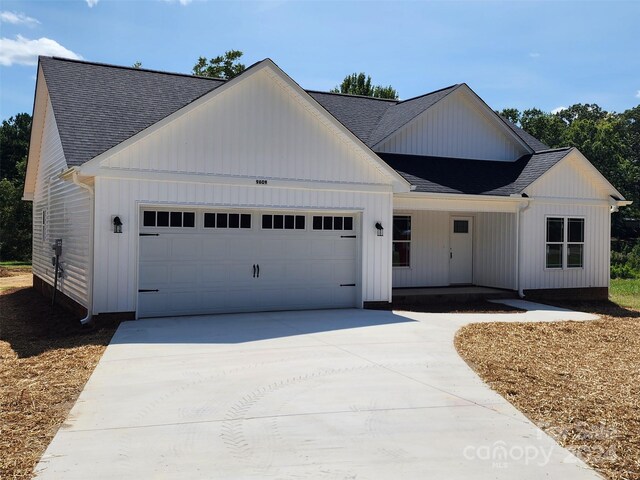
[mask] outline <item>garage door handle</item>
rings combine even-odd
[[[260,268],[258,263],[257,268],[257,276],[259,279],[260,275]]]
[[[254,263],[253,268],[253,278],[257,277],[256,276],[256,266]]]
[[[157,292],[160,290],[156,289],[139,289],[138,292],[140,293],[153,292]]]

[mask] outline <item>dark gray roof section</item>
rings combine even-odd
[[[491,161],[467,159],[435,157],[382,153],[377,155],[414,186],[417,192],[484,195],[506,196],[522,193],[528,186],[568,154],[571,148],[548,150],[524,156],[514,162]]]
[[[368,144],[370,147],[375,145],[400,128],[417,116],[442,99],[458,87],[458,85],[454,85],[449,87],[417,97],[400,102],[387,110],[381,119],[376,129],[372,134]]]
[[[380,120],[388,109],[395,106],[398,102],[394,100],[387,100],[368,97],[312,91],[307,92],[332,115],[354,134],[364,143],[369,146],[372,146],[370,139],[372,133],[378,125]]]
[[[220,80],[191,76],[47,57],[39,57],[47,85],[68,166],[78,166],[131,137],[224,83]]]

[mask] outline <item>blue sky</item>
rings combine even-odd
[[[393,85],[404,99],[464,81],[494,108],[514,107],[522,109],[535,106],[547,111],[577,103],[597,103],[607,110],[621,111],[640,104],[640,1],[513,1],[505,2],[464,1],[324,2],[274,0],[259,2],[240,1],[232,2],[196,0],[75,0],[9,1],[0,2],[0,116],[3,120],[16,113],[32,110],[37,54],[74,56],[91,61],[130,65],[139,59],[148,68],[188,73],[199,56],[211,57],[230,49],[243,50],[245,65],[269,57],[304,88],[327,90],[338,84],[347,73],[363,71],[371,75],[375,84]]]

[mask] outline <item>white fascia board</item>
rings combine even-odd
[[[311,106],[319,115],[325,119],[343,136],[349,139],[354,146],[364,154],[376,168],[389,177],[393,185],[393,192],[400,192],[409,191],[411,185],[406,180],[390,167],[343,125],[297,84],[270,59],[266,59],[244,71],[239,75],[161,120],[90,160],[81,166],[82,175],[93,176],[101,174],[101,163],[107,158],[121,151],[148,135],[154,132],[187,113],[203,106],[222,93],[232,88],[237,84],[265,69],[269,70],[290,87],[290,91]]]
[[[566,155],[534,181],[525,187],[523,191],[534,186],[547,176],[552,175],[555,170],[563,163],[570,159],[576,160],[579,164],[587,173],[589,175],[593,177],[606,189],[608,189],[608,195],[613,195],[624,201],[624,197],[599,171],[577,148],[573,147],[568,151]]]
[[[47,106],[49,99],[48,90],[42,69],[38,62],[38,69],[36,81],[34,101],[32,116],[32,127],[31,129],[26,172],[22,200],[33,201],[34,196],[40,157],[41,149]]]
[[[166,182],[202,184],[213,184],[243,186],[251,186],[261,188],[285,188],[319,190],[363,192],[378,193],[392,193],[392,186],[388,184],[372,184],[362,183],[314,181],[263,177],[259,178],[268,182],[266,185],[258,184],[255,177],[229,175],[175,172],[167,171],[143,171],[109,167],[110,168],[101,167],[99,177],[104,178],[146,180]]]

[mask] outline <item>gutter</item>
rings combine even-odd
[[[615,213],[619,211],[619,207],[630,206],[633,202],[634,201],[624,200],[619,200],[615,199],[611,196],[609,201],[610,209],[610,213]]]
[[[82,325],[86,325],[90,323],[92,319],[93,303],[93,276],[94,254],[94,220],[95,198],[94,188],[80,181],[77,167],[72,167],[60,174],[60,178],[65,181],[70,181],[89,192],[91,205],[89,211],[89,256],[87,268],[87,274],[88,278],[87,287],[87,315],[83,318],[79,320]]]

